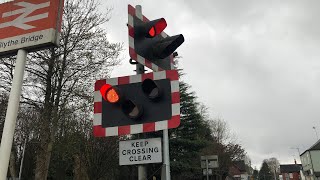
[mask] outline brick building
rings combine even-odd
[[[299,180],[301,179],[300,174],[300,170],[302,169],[302,165],[300,164],[296,164],[296,163],[294,164],[286,164],[280,165],[280,171],[279,180]]]

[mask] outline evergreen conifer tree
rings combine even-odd
[[[269,167],[266,161],[265,162],[264,160],[261,168],[259,172],[259,180],[273,180],[273,176]]]
[[[259,175],[259,171],[256,169],[254,169],[253,174],[254,175],[252,175],[254,180],[258,180]]]
[[[202,177],[202,171],[200,167],[200,150],[205,147],[208,143],[211,137],[211,131],[209,126],[205,119],[201,114],[199,109],[200,107],[199,103],[196,100],[196,96],[194,92],[190,92],[190,86],[184,82],[180,82],[180,94],[181,116],[181,123],[179,127],[175,129],[170,130],[170,148],[171,170],[173,179],[178,179],[177,177],[184,179],[197,179]]]

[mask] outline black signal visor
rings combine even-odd
[[[174,36],[170,37],[168,37],[163,39],[157,43],[153,45],[152,50],[153,53],[155,57],[162,59],[166,58],[167,57],[173,53],[184,41],[184,37],[182,34]]]
[[[159,19],[147,22],[142,23],[135,27],[135,38],[144,37],[148,38],[152,38],[160,34],[167,26],[166,20],[163,18],[161,18]]]
[[[149,37],[155,37],[155,36],[160,34],[167,26],[166,20],[163,18],[159,19],[154,21],[156,21],[153,25],[149,30]]]
[[[125,115],[131,119],[135,119],[134,120],[139,118],[143,113],[143,109],[141,105],[138,105],[134,103],[134,102],[130,100],[127,100],[125,101],[121,104],[122,110]]]
[[[141,85],[143,93],[150,99],[153,100],[159,99],[160,95],[161,97],[161,91],[162,93],[161,89],[154,80],[149,79],[145,79],[142,83],[142,85]]]

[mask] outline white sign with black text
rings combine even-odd
[[[119,144],[119,164],[122,165],[128,165],[143,164],[154,163],[158,163],[162,162],[162,151],[161,138],[154,138],[150,139],[144,139],[125,141],[120,141]]]

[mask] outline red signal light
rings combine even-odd
[[[166,20],[164,18],[160,18],[162,19],[157,20],[157,22],[150,28],[148,32],[150,37],[155,37],[155,36],[160,34],[167,26]]]
[[[105,84],[101,87],[100,92],[100,93],[105,100],[106,100],[105,95],[108,89],[109,90],[112,86],[108,84]]]
[[[103,98],[104,99],[110,103],[115,103],[119,102],[120,98],[119,91],[113,87],[109,84],[106,84],[101,87],[100,92]]]
[[[149,35],[152,37],[154,37],[156,34],[155,28],[154,27],[151,27],[150,31],[149,29]]]
[[[111,103],[115,103],[119,102],[120,98],[118,93],[117,92],[114,88],[110,88],[106,93],[106,97],[107,101]]]
[[[160,34],[167,26],[166,20],[163,18],[161,18],[154,26],[156,31],[156,35]]]

